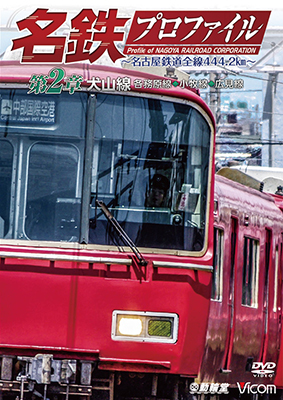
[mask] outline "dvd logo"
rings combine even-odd
[[[268,385],[260,384],[251,384],[251,382],[237,382],[237,385],[239,389],[240,394],[244,394],[246,392],[249,394],[276,394],[276,386],[272,384],[266,384]]]
[[[274,375],[275,371],[274,371],[276,367],[276,363],[272,362],[266,362],[265,364],[261,362],[253,362],[252,368],[251,371],[255,377],[271,377]]]

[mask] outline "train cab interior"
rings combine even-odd
[[[175,104],[150,98],[146,100],[122,96],[105,96],[98,99],[96,118],[93,167],[92,188],[93,200],[91,206],[91,219],[90,242],[105,244],[116,240],[115,235],[104,215],[97,209],[96,200],[102,200],[110,208],[113,215],[136,244],[144,248],[167,248],[200,251],[203,246],[207,193],[208,165],[202,164],[209,151],[209,129],[207,124],[198,112],[186,104]],[[163,189],[164,200],[159,204],[151,204],[148,200],[156,177],[168,184]],[[107,111],[110,107],[113,111],[113,120],[111,120]]]

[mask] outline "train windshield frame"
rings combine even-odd
[[[76,92],[72,95],[63,92],[59,95],[32,95],[21,89],[1,89],[0,152],[0,239],[12,239],[45,242],[71,242],[102,246],[112,249],[123,245],[119,237],[97,204],[97,200],[103,201],[134,243],[144,251],[176,252],[181,254],[190,252],[199,253],[205,249],[209,210],[210,187],[209,183],[212,159],[213,135],[210,119],[200,107],[186,100],[163,96],[132,93],[98,93]]]

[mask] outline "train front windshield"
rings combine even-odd
[[[104,202],[114,217],[136,245],[143,248],[201,251],[204,245],[207,214],[208,182],[211,139],[211,129],[203,115],[190,104],[158,98],[99,93],[95,97],[93,112],[89,110],[89,95],[85,93],[50,95],[28,95],[24,90],[1,90],[0,156],[0,238],[10,239],[79,242],[83,240],[90,244],[123,246],[120,237],[98,205],[97,200]],[[90,155],[89,168],[85,167],[85,154]],[[87,215],[89,222],[86,233],[86,224],[81,221]],[[88,123],[94,118],[94,124]]]

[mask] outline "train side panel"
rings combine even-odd
[[[278,318],[278,330],[280,335],[278,339],[278,346],[280,349],[279,359],[278,359],[276,372],[275,383],[277,387],[283,389],[283,331],[282,327],[283,309],[283,230],[282,228],[281,237],[281,243],[279,243],[278,262],[279,267],[278,270],[278,307],[279,311]],[[283,214],[283,197],[279,195],[274,195],[274,200],[276,204]]]
[[[249,188],[217,175],[216,179],[215,210],[215,251],[218,251],[218,257],[214,259],[214,267],[221,276],[221,296],[211,301],[210,313],[206,348],[201,373],[201,381],[228,382],[232,385],[253,379],[257,383],[270,383],[270,377],[250,373],[255,362],[272,362],[276,364],[279,356],[280,330],[279,322],[281,317],[281,300],[280,291],[282,290],[280,274],[282,266],[279,262],[282,250],[283,215],[271,196]],[[221,238],[222,246],[218,245]]]

